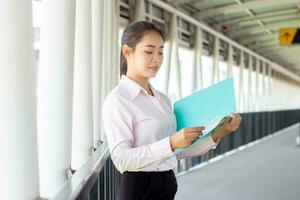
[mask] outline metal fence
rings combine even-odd
[[[186,167],[178,170],[178,172],[183,171],[202,162],[204,162],[214,157],[225,153],[248,143],[256,140],[294,124],[300,122],[300,109],[297,110],[291,110],[267,112],[244,113],[240,114],[242,117],[242,122],[239,128],[234,133],[222,139],[217,149],[210,151],[203,156],[190,159],[186,159]],[[121,174],[116,170],[109,156],[102,156],[100,161],[96,162],[92,169],[94,169],[78,186],[70,190],[71,186],[67,184],[61,191],[60,194],[64,194],[64,198],[70,199],[87,200],[115,200],[118,191],[118,187],[120,183]],[[60,199],[60,197],[57,195],[55,199]],[[79,170],[74,175],[81,172]],[[79,186],[80,191],[77,190]]]

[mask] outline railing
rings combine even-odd
[[[203,156],[189,159],[186,159],[186,168],[178,171],[186,170],[196,165],[207,161],[212,158],[222,154],[254,141],[294,124],[300,122],[300,109],[298,110],[273,111],[271,112],[260,112],[246,113],[240,114],[242,117],[242,122],[239,128],[235,132],[235,133],[223,138],[218,146],[216,150],[212,150]]]
[[[65,184],[59,192],[51,199],[56,200],[79,199],[115,199],[110,196],[114,193],[111,190],[111,183],[115,178],[114,170],[112,168],[113,166],[111,162],[108,162],[109,154],[107,145],[102,144],[93,154],[89,159],[84,165],[84,166],[75,172],[72,176]]]
[[[102,145],[102,147],[96,150],[92,157],[88,161],[81,169],[77,170],[60,191],[53,199],[56,200],[76,199],[93,200],[112,200],[116,199],[119,183],[120,185],[120,173],[117,171],[109,157],[109,152],[106,145]],[[187,170],[192,167],[224,153],[261,138],[289,126],[300,122],[300,109],[298,110],[292,110],[268,112],[246,113],[240,114],[243,118],[240,126],[235,133],[228,136],[222,139],[216,150],[212,150],[200,157],[190,159],[186,159],[186,164],[185,168],[179,168],[179,172]]]

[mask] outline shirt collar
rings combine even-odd
[[[144,88],[134,81],[127,76],[126,75],[122,75],[121,78],[120,83],[126,87],[130,95],[131,99],[133,99],[137,96],[138,96],[141,91],[143,91],[146,95],[147,93],[147,92]],[[157,92],[149,82],[150,89],[152,90],[152,91],[154,95],[157,99],[160,99],[160,94],[159,96],[158,90]]]

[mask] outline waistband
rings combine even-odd
[[[165,174],[174,173],[172,169],[165,171],[126,171],[122,174]]]

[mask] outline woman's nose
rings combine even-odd
[[[154,54],[152,58],[152,62],[158,62],[160,59],[160,55],[158,54]]]

